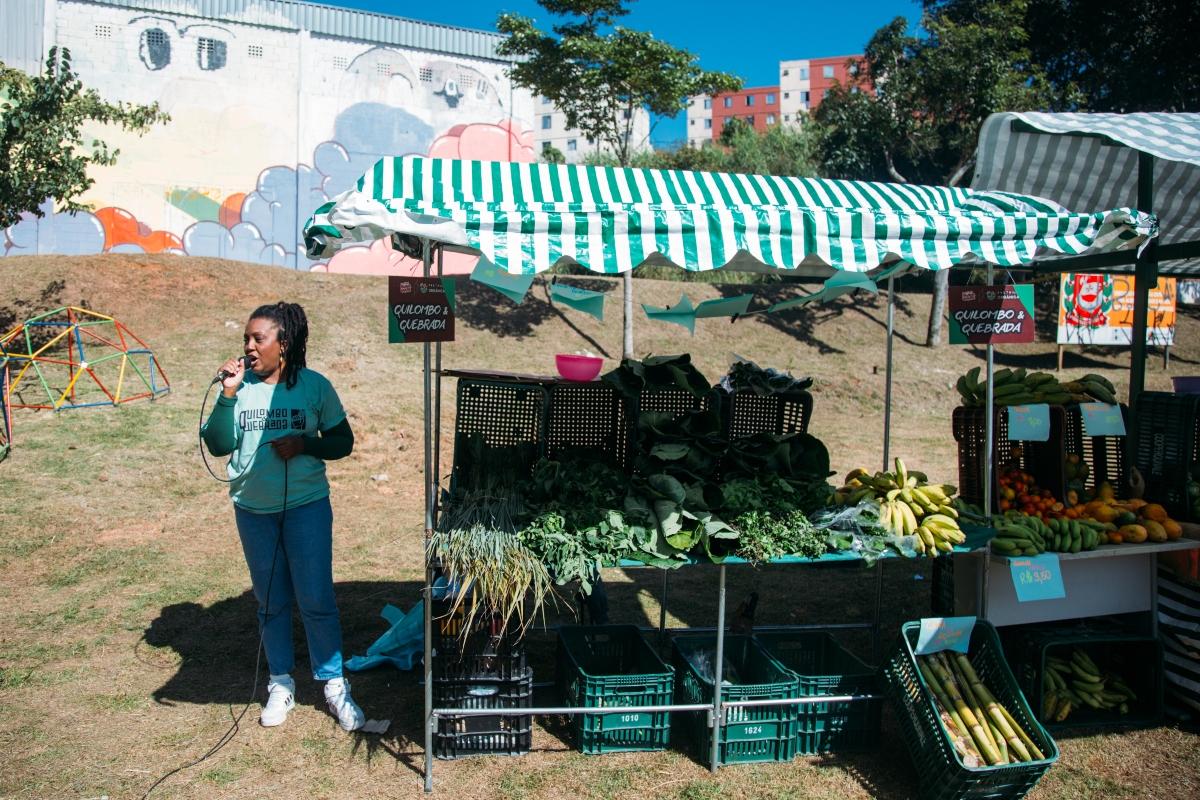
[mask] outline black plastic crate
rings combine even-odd
[[[434,742],[434,754],[441,759],[455,759],[475,755],[519,755],[530,751],[532,740],[532,715],[512,716],[483,716],[438,717]],[[519,709],[532,707],[533,685],[533,670],[527,670],[524,674],[512,680],[486,680],[454,681],[434,679],[434,707],[470,709]]]
[[[1115,629],[1108,624],[1103,631],[1079,625],[1051,625],[1026,628],[1009,640],[1008,651],[1015,675],[1039,720],[1050,732],[1089,727],[1112,727],[1123,728],[1150,727],[1161,723],[1164,711],[1163,680],[1163,650],[1161,642],[1152,636]],[[1069,659],[1072,649],[1077,647],[1086,653],[1102,672],[1113,672],[1137,694],[1136,700],[1130,702],[1128,714],[1120,714],[1117,710],[1097,709],[1084,705],[1074,708],[1062,722],[1044,718],[1045,693],[1043,680],[1049,656]]]
[[[801,704],[796,706],[798,753],[804,755],[855,751],[876,747],[880,736],[883,699],[877,671],[843,648],[831,633],[818,631],[757,633],[755,637],[774,658],[798,676],[800,697],[856,695],[875,695],[873,699],[864,700]]]
[[[1085,430],[1081,410],[1078,404],[1064,406],[1065,413],[1064,426],[1064,447],[1066,455],[1077,454],[1089,465],[1089,474],[1083,485],[1089,494],[1094,494],[1095,488],[1104,482],[1108,482],[1120,495],[1126,480],[1128,468],[1127,449],[1127,436],[1088,436]],[[1121,404],[1121,409],[1128,432],[1129,416],[1127,407]],[[1063,495],[1056,494],[1061,500]]]
[[[1050,406],[1050,435],[1046,442],[1012,441],[1008,440],[1008,416],[1006,407],[996,407],[993,426],[993,472],[992,511],[998,510],[998,477],[1003,468],[1015,464],[1022,470],[1034,476],[1039,488],[1051,491],[1055,497],[1063,498],[1065,487],[1064,477],[1066,412],[1063,406]],[[957,407],[953,412],[952,423],[953,435],[958,445],[959,495],[967,502],[982,506],[984,496],[986,433],[986,411],[982,408]],[[1020,451],[1020,457],[1013,456],[1018,447]]]
[[[1133,426],[1130,443],[1131,460],[1146,482],[1145,498],[1163,504],[1172,519],[1194,521],[1200,519],[1194,512],[1194,503],[1187,490],[1191,467],[1200,461],[1200,395],[1153,392],[1143,392],[1138,397],[1132,418]]]
[[[589,707],[622,706],[635,707],[670,704],[675,674],[646,641],[636,626],[611,626],[565,626],[559,630],[557,650],[557,676],[562,695],[568,705]],[[577,715],[571,720],[579,746],[583,753],[598,754],[612,752],[662,750],[669,742],[670,721],[669,712],[648,709],[640,712],[602,713]]]
[[[557,459],[567,455],[601,461],[622,470],[628,469],[629,428],[625,406],[619,394],[609,384],[595,381],[586,383],[554,383],[549,385],[549,411],[546,432],[546,458]]]
[[[764,395],[759,395],[752,391],[743,390],[724,396],[722,406],[726,436],[731,440],[766,432],[778,435],[794,433],[807,433],[813,406],[813,397],[809,392],[803,391]]]
[[[541,384],[502,382],[462,378],[457,382],[453,474],[455,488],[476,488],[500,476],[515,480],[529,474],[537,460],[545,455],[549,392]]]

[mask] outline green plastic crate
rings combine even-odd
[[[1078,647],[1088,654],[1103,671],[1113,670],[1137,693],[1137,699],[1132,702],[1129,713],[1123,715],[1111,710],[1099,710],[1084,706],[1072,710],[1067,719],[1061,723],[1041,720],[1049,731],[1060,731],[1088,727],[1112,727],[1127,728],[1152,727],[1162,722],[1164,711],[1164,669],[1162,644],[1157,638],[1147,635],[1096,631],[1076,626],[1050,626],[1026,631],[1018,636],[1019,644],[1009,650],[1021,656],[1014,659],[1014,671],[1036,714],[1041,719],[1044,694],[1042,684],[1048,656],[1052,654],[1068,659],[1072,648]]]
[[[933,696],[917,668],[914,653],[920,630],[920,622],[907,622],[902,627],[898,647],[884,668],[884,676],[897,706],[899,727],[917,773],[920,797],[926,800],[960,800],[964,798],[988,798],[992,800],[1017,800],[1025,796],[1058,758],[1059,752],[1055,742],[1035,717],[1006,662],[995,628],[984,620],[977,620],[969,644],[969,658],[975,670],[1000,703],[1005,706],[1045,755],[1045,759],[1013,765],[970,768],[963,765],[942,725],[935,708]]]
[[[636,626],[612,626],[565,626],[559,629],[557,652],[558,683],[568,704],[588,707],[665,705],[670,703],[675,673],[647,643]],[[669,712],[648,710],[644,712],[576,715],[572,720],[580,750],[587,754],[664,749],[669,744],[670,721]]]
[[[796,713],[794,705],[729,708],[726,725],[721,728],[718,751],[718,764],[788,761],[796,756]],[[724,639],[725,657],[744,683],[722,685],[722,700],[791,699],[799,697],[798,680],[750,636],[732,635]],[[712,703],[715,686],[711,675],[702,674],[696,663],[706,655],[711,662],[716,646],[716,635],[676,637],[673,642],[673,661],[676,671],[676,701],[681,704]],[[674,722],[689,736],[699,761],[707,763],[711,755],[712,732],[706,712],[679,712]]]
[[[877,671],[841,647],[833,635],[826,631],[759,633],[754,636],[773,657],[798,676],[799,697],[814,697],[822,695],[880,695],[881,688]],[[798,724],[797,747],[799,754],[808,755],[869,749],[879,744],[883,698],[844,702],[805,704],[795,706]]]

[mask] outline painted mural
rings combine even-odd
[[[0,256],[27,254],[164,253],[225,258],[298,269],[375,274],[409,272],[420,268],[384,243],[347,249],[328,262],[311,262],[305,255],[299,229],[314,208],[348,189],[380,156],[412,154],[491,160],[534,161],[533,133],[526,124],[514,122],[513,97],[499,95],[500,71],[442,60],[414,63],[409,54],[390,47],[366,47],[354,57],[320,56],[325,68],[316,77],[291,75],[291,88],[260,85],[264,72],[248,59],[263,58],[263,47],[242,42],[247,33],[236,28],[151,15],[131,18],[124,28],[127,73],[144,81],[122,97],[120,87],[133,85],[122,72],[115,91],[106,91],[103,71],[94,76],[109,98],[143,102],[156,98],[172,116],[172,122],[140,139],[105,130],[102,135],[122,151],[117,167],[97,169],[95,186],[82,199],[95,210],[70,215],[43,205],[44,218],[29,215],[0,234]],[[470,271],[475,259],[456,257],[447,261],[447,272]],[[233,80],[241,81],[234,92],[221,91]]]

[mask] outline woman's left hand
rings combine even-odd
[[[287,460],[302,453],[304,448],[303,445],[302,437],[294,435],[276,439],[271,442],[272,447],[280,458]]]

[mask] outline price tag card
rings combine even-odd
[[[967,653],[971,636],[976,620],[974,616],[959,617],[922,618],[915,654],[922,655],[948,650]]]
[[[1085,431],[1088,436],[1126,436],[1126,429],[1120,406],[1101,403],[1081,403],[1080,407]]]
[[[1009,559],[1010,571],[1018,602],[1026,602],[1065,598],[1066,594],[1063,582],[1058,555],[1054,553],[1046,553],[1030,557],[1014,557]]]
[[[1016,441],[1048,441],[1050,434],[1050,416],[1049,405],[1045,404],[1008,406],[1008,439]]]

